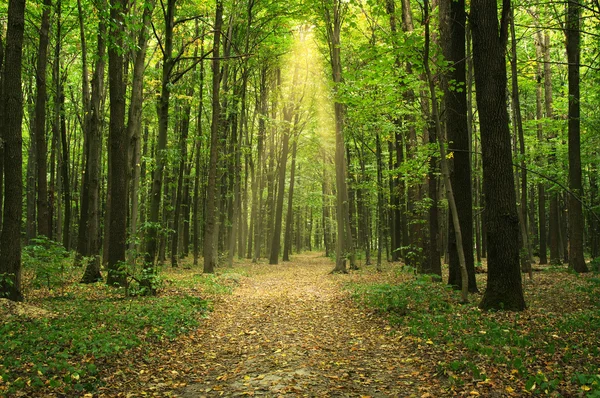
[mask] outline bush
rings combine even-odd
[[[31,240],[31,243],[23,248],[22,261],[24,270],[32,273],[32,277],[31,282],[34,288],[46,287],[50,289],[54,287],[61,287],[66,283],[69,276],[70,254],[60,243],[52,241],[44,237],[39,237]]]

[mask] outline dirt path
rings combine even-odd
[[[249,277],[243,279],[232,295],[215,305],[215,310],[193,339],[199,343],[190,345],[177,355],[179,361],[185,361],[197,378],[177,393],[185,398],[221,396],[286,396],[353,397],[420,396],[411,381],[414,371],[403,353],[402,336],[387,333],[385,325],[377,318],[373,319],[355,306],[341,286],[343,276],[328,274],[332,266],[331,261],[314,254],[296,257],[293,262],[276,266],[256,265],[249,269]]]

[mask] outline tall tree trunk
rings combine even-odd
[[[295,92],[297,90],[299,67],[297,63],[294,68],[294,73],[293,77],[291,95],[284,107],[284,126],[282,141],[282,146],[281,159],[279,163],[279,176],[277,197],[274,229],[272,237],[271,249],[269,261],[270,264],[278,264],[278,260],[280,248],[281,233],[283,217],[283,207],[285,187],[285,179],[287,164],[287,159],[289,155],[289,145],[290,135],[293,134],[298,118],[294,117],[297,111]],[[294,123],[292,127],[292,118],[294,118]]]
[[[3,86],[4,82],[3,78],[4,74],[2,73],[3,69],[5,54],[5,47],[1,33],[0,36],[0,114],[3,110],[2,109],[4,99],[3,96]],[[4,189],[4,151],[3,146],[0,146],[0,215],[3,209]],[[2,229],[2,217],[0,217],[0,234]],[[2,138],[2,130],[0,130],[0,138]],[[2,125],[0,119],[0,128]]]
[[[110,0],[110,19],[115,22],[110,27],[109,37],[111,42],[108,48],[109,73],[110,117],[109,132],[110,148],[109,193],[111,202],[109,218],[108,266],[108,273],[107,284],[122,286],[126,285],[126,276],[122,266],[125,260],[127,223],[127,206],[120,205],[127,203],[127,181],[128,175],[127,168],[128,164],[127,159],[128,150],[127,133],[125,127],[125,83],[123,78],[124,64],[123,50],[124,42],[124,16],[126,9],[126,0]]]
[[[259,96],[258,111],[259,114],[257,140],[257,157],[255,173],[256,183],[253,179],[253,212],[257,217],[253,217],[254,229],[254,248],[252,256],[252,262],[256,262],[260,258],[261,250],[261,242],[263,219],[262,193],[264,189],[264,151],[264,141],[266,132],[267,104],[268,91],[267,82],[267,76],[268,68],[267,64],[263,64],[260,71]]]
[[[30,122],[29,129],[30,138],[28,151],[26,171],[26,184],[25,188],[26,192],[26,238],[25,243],[30,244],[37,235],[36,210],[37,209],[36,194],[37,167],[36,160],[36,143],[34,131],[35,127],[35,111],[32,96],[27,100],[27,107]],[[0,71],[3,69],[0,61]],[[0,184],[0,198],[2,190]],[[0,169],[0,175],[4,171]],[[0,223],[0,232],[1,230],[1,221]],[[0,163],[2,161],[0,155]],[[0,201],[0,209],[2,208]],[[1,78],[0,83],[1,86]]]
[[[217,166],[219,158],[219,121],[221,112],[220,107],[219,93],[220,85],[220,60],[219,60],[221,36],[221,31],[223,24],[223,4],[221,0],[217,0],[216,5],[214,32],[213,54],[212,67],[213,76],[212,83],[212,119],[211,124],[210,155],[208,175],[207,198],[205,218],[204,241],[204,273],[213,273],[217,262],[217,247],[215,247],[215,236],[218,231],[216,223],[217,219],[216,214],[218,209],[216,205],[217,183]]]
[[[25,0],[10,0],[8,7],[8,20],[6,38],[5,63],[0,100],[0,133],[4,143],[4,178],[5,182],[3,216],[3,226],[0,237],[0,274],[2,278],[0,282],[0,296],[15,301],[23,300],[21,285],[21,239],[22,193],[23,189],[22,174],[22,131],[23,103],[21,83],[25,4]]]
[[[377,168],[377,195],[376,222],[377,246],[376,269],[380,272],[382,261],[382,248],[384,244],[383,223],[385,218],[384,213],[383,186],[383,175],[382,154],[381,141],[379,132],[376,132],[376,154],[375,152]]]
[[[200,250],[200,230],[199,226],[200,220],[200,204],[201,200],[200,195],[200,186],[201,182],[200,175],[205,175],[201,169],[201,155],[203,151],[202,141],[203,131],[202,116],[204,108],[203,104],[204,84],[204,63],[200,63],[199,81],[199,98],[196,123],[196,135],[195,142],[196,148],[194,184],[192,225],[193,243],[193,265],[197,267]],[[204,52],[204,42],[202,38],[201,47],[201,51]]]
[[[129,151],[129,170],[131,170],[131,187],[130,191],[131,199],[131,208],[129,226],[129,234],[130,238],[129,249],[130,262],[134,262],[132,257],[139,247],[137,238],[139,215],[139,195],[141,172],[141,142],[143,99],[144,75],[145,63],[149,37],[148,30],[155,4],[155,0],[151,0],[144,3],[141,28],[138,33],[137,42],[137,47],[133,56],[134,60],[131,87],[132,85],[127,126],[127,136],[130,142]]]
[[[106,43],[105,38],[107,29],[105,22],[101,19],[98,25],[97,57],[91,84],[91,90],[89,118],[86,124],[86,133],[88,142],[86,152],[85,168],[80,223],[85,220],[84,227],[80,225],[77,251],[81,255],[89,258],[81,283],[93,283],[102,280],[100,269],[101,262],[100,253],[100,189],[102,138],[102,113],[101,105],[104,92],[104,79]]]
[[[64,215],[62,227],[62,243],[66,250],[70,250],[70,246],[71,236],[70,232],[71,216],[71,191],[69,173],[69,167],[70,163],[66,124],[66,118],[64,110],[65,106],[64,80],[60,69],[60,57],[62,41],[62,27],[61,15],[62,1],[58,0],[56,5],[57,13],[57,17],[56,30],[57,28],[55,51],[56,90],[55,95],[55,112],[57,112],[56,119],[60,133],[60,148],[61,152],[60,159],[61,187],[64,206]]]
[[[36,142],[37,186],[37,235],[49,237],[50,233],[51,222],[49,218],[48,203],[47,180],[47,155],[46,132],[46,100],[47,94],[46,73],[48,61],[49,28],[50,22],[51,0],[45,0],[42,15],[42,19],[39,33],[40,35],[38,56],[36,72],[36,79],[37,91],[35,105],[35,124],[34,135]]]
[[[521,234],[521,251],[520,255],[522,272],[527,272],[531,280],[533,276],[532,269],[532,254],[531,243],[529,237],[529,229],[527,213],[527,174],[525,158],[525,147],[523,127],[518,81],[517,56],[517,47],[514,23],[514,11],[511,7],[510,25],[511,45],[511,74],[514,123],[516,134],[515,143],[519,142],[520,168],[520,175],[516,172],[517,191],[518,193],[520,188],[520,198],[518,206],[519,225]]]
[[[508,33],[508,20],[510,13],[510,0],[503,0],[502,20],[499,25],[496,0],[473,0],[471,4],[471,15],[473,34],[473,55],[478,107],[480,116],[484,186],[483,186],[486,203],[486,231],[488,239],[488,285],[479,307],[486,309],[523,310],[525,307],[519,263],[518,239],[519,231],[511,151],[508,113],[506,107],[506,89],[507,81],[505,57],[505,50]]]
[[[432,122],[435,127],[435,132],[438,138],[440,153],[440,163],[449,207],[451,214],[459,261],[459,266],[461,278],[461,300],[464,304],[468,302],[468,277],[463,240],[463,234],[456,202],[451,181],[446,150],[439,113],[434,80],[430,69],[429,62],[430,33],[429,30],[429,7],[428,0],[424,0],[425,37],[424,56],[423,63],[430,93],[431,103],[431,114]],[[466,185],[470,188],[470,182]],[[438,273],[441,275],[441,268]]]
[[[161,228],[160,215],[164,170],[166,162],[167,136],[169,120],[169,102],[170,96],[171,74],[174,64],[174,60],[172,56],[173,48],[173,36],[175,5],[175,0],[168,0],[166,7],[163,12],[165,29],[162,50],[161,90],[157,105],[158,123],[158,134],[155,155],[155,167],[153,175],[150,197],[149,227],[146,234],[146,249],[144,261],[144,272],[148,278],[152,277],[156,271],[155,265],[158,248],[158,235]],[[147,279],[144,284],[149,286],[151,282]]]
[[[545,40],[541,29],[536,35],[536,54],[538,59],[537,66],[536,104],[536,117],[538,121],[537,128],[537,137],[539,143],[543,142],[543,128],[541,120],[543,119],[543,89],[544,69],[543,60],[545,52]],[[547,251],[546,204],[545,184],[542,181],[537,184],[538,202],[538,230],[539,252],[539,264],[548,264]],[[542,159],[540,156],[539,163]]]
[[[346,180],[347,176],[346,165],[344,135],[343,131],[344,125],[344,109],[342,103],[337,100],[334,102],[336,147],[335,152],[336,180],[336,193],[337,197],[336,204],[337,233],[336,248],[336,265],[333,271],[343,273],[347,272],[346,262],[347,258],[351,251],[352,239],[349,222],[348,196]],[[335,86],[336,91],[342,82],[341,47],[340,42],[341,26],[346,5],[340,0],[335,0],[331,11],[327,6],[324,10],[327,27],[328,40],[333,81]]]
[[[189,129],[191,105],[186,103],[183,107],[183,113],[180,117],[182,118],[180,128],[181,132],[180,139],[180,157],[177,181],[177,185],[175,197],[173,234],[171,244],[171,263],[172,267],[178,267],[178,262],[179,252],[181,249],[179,242],[181,236],[180,229],[182,222],[182,208],[185,200],[183,197],[186,171],[187,149],[187,141]],[[191,87],[186,94],[190,97],[194,96],[194,91]]]
[[[569,163],[569,187],[574,196],[568,198],[569,234],[569,267],[578,273],[589,272],[584,257],[584,239],[583,235],[584,225],[584,220],[581,200],[583,196],[582,173],[581,165],[580,118],[580,40],[581,36],[580,27],[581,4],[580,0],[569,0],[567,4],[566,46],[568,61],[569,108],[568,115],[568,141]]]
[[[448,141],[452,143],[450,149],[453,159],[453,166],[450,176],[462,231],[463,249],[468,275],[468,290],[473,293],[478,291],[475,278],[474,265],[473,224],[471,176],[471,142],[470,131],[468,127],[467,92],[463,88],[466,84],[466,49],[465,45],[466,29],[466,16],[464,0],[441,0],[440,5],[443,17],[441,25],[441,31],[444,56],[451,64],[451,68],[446,77],[448,82],[452,82],[455,86],[451,88],[450,83],[445,84],[444,96]],[[455,232],[455,222],[449,222],[449,277],[448,284],[460,287],[461,279],[461,270]]]
[[[80,212],[78,226],[76,253],[75,264],[80,265],[83,256],[88,256],[88,240],[85,234],[88,227],[89,193],[89,185],[87,172],[89,152],[89,128],[91,113],[91,106],[89,74],[87,58],[87,42],[85,32],[83,8],[80,0],[77,0],[78,18],[80,32],[82,75],[82,85],[83,121],[82,125],[83,141],[82,170],[80,200]]]
[[[296,133],[292,146],[292,156],[290,176],[290,184],[288,194],[288,199],[285,228],[284,241],[283,261],[290,261],[290,255],[292,243],[292,235],[293,213],[293,201],[295,178],[296,159],[297,149],[297,141],[298,137]]]

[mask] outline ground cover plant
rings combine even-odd
[[[446,385],[449,390],[475,394],[484,386],[503,386],[502,391],[511,396],[532,394],[539,395],[599,397],[600,393],[600,280],[597,275],[576,275],[559,266],[535,273],[533,281],[525,282],[525,293],[529,308],[523,312],[484,312],[479,309],[477,296],[471,296],[471,302],[466,305],[459,304],[459,293],[444,284],[432,282],[432,277],[425,275],[417,276],[404,272],[397,273],[392,279],[372,281],[365,277],[347,285],[353,296],[362,305],[387,318],[392,326],[390,333],[400,334],[414,346],[417,355],[429,358],[433,367],[426,373]],[[480,286],[485,282],[481,277]]]
[[[0,329],[0,395],[35,395],[49,392],[73,396],[101,391],[106,387],[111,374],[120,371],[118,363],[140,365],[146,362],[147,353],[176,339],[197,328],[210,309],[210,301],[205,298],[216,293],[229,293],[232,289],[226,285],[220,285],[214,276],[193,276],[191,269],[165,273],[163,280],[164,287],[157,297],[126,297],[124,289],[113,289],[102,284],[86,285],[78,283],[82,270],[65,265],[62,274],[70,276],[61,280],[60,286],[39,285],[33,269],[27,277],[32,283],[26,312],[20,316],[3,315]],[[185,280],[194,280],[193,289],[180,282],[185,274]],[[117,365],[111,373],[110,364]]]
[[[64,278],[50,289],[29,273],[25,316],[2,316],[0,348],[0,396],[92,396],[97,397],[134,396],[180,397],[252,395],[280,396],[396,396],[419,397],[474,396],[520,397],[527,396],[597,397],[599,393],[600,279],[596,273],[581,275],[568,272],[565,267],[547,267],[524,283],[528,309],[522,312],[479,311],[480,294],[471,294],[469,304],[460,304],[460,294],[431,275],[418,275],[401,263],[383,263],[381,272],[366,264],[348,274],[331,274],[332,260],[319,253],[306,253],[280,265],[238,260],[233,268],[220,267],[215,274],[204,274],[184,260],[179,268],[166,267],[161,274],[161,289],[156,297],[126,296],[125,289],[77,283],[82,270],[68,265],[71,257],[65,257]],[[478,276],[479,289],[485,289],[485,273]]]

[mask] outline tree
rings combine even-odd
[[[220,87],[220,62],[219,58],[221,41],[221,31],[223,24],[223,4],[221,0],[217,0],[216,4],[213,47],[212,56],[212,71],[213,75],[212,84],[212,114],[210,138],[210,151],[205,219],[204,236],[204,264],[203,268],[205,273],[213,273],[217,262],[216,256],[218,248],[216,246],[217,219],[216,215],[217,211],[216,203],[217,177],[217,166],[219,158],[219,129],[220,107],[219,93]]]
[[[511,143],[508,114],[506,106],[506,94],[507,80],[505,56],[510,12],[510,0],[502,0],[502,18],[499,25],[497,14],[497,5],[495,0],[473,0],[471,4],[471,17],[473,33],[473,57],[478,108],[480,120],[483,170],[483,189],[485,197],[486,209],[488,256],[488,279],[487,288],[480,304],[481,309],[523,310],[526,306],[523,295],[519,259],[519,230],[511,151]]]
[[[100,265],[101,265],[99,231],[100,233],[100,187],[102,136],[102,113],[101,106],[104,90],[105,60],[106,44],[105,40],[106,30],[106,25],[103,14],[98,24],[96,60],[91,85],[91,92],[87,114],[84,124],[85,141],[84,145],[85,171],[82,184],[81,211],[77,250],[78,255],[90,257],[82,279],[82,283],[93,283],[101,280]],[[88,71],[84,70],[86,76]]]
[[[46,72],[48,61],[49,28],[50,22],[51,0],[45,0],[42,15],[36,73],[36,80],[37,92],[35,104],[35,131],[34,136],[36,141],[35,145],[36,151],[35,155],[37,168],[37,235],[48,237],[51,224],[49,217],[48,206],[47,177],[47,156],[46,133],[46,99],[47,95]]]
[[[581,161],[581,146],[580,137],[581,133],[580,106],[580,78],[579,74],[580,64],[580,19],[581,7],[580,0],[567,0],[566,48],[568,61],[568,90],[569,94],[568,115],[568,147],[569,169],[569,187],[573,196],[568,199],[569,243],[569,267],[579,273],[588,271],[584,257],[584,240],[583,236],[584,222],[581,200],[583,196]]]
[[[471,139],[467,121],[466,59],[465,36],[466,16],[464,0],[442,0],[440,4],[442,14],[441,19],[441,39],[443,46],[444,57],[450,64],[450,68],[446,75],[447,82],[444,87],[445,117],[446,127],[453,163],[450,179],[455,197],[462,234],[463,248],[468,275],[468,291],[473,292],[478,291],[475,278],[473,251],[473,209],[471,183]],[[454,231],[454,222],[449,222],[449,284],[457,286],[461,283],[461,270],[456,239]]]
[[[23,102],[21,85],[24,26],[25,0],[10,0],[8,7],[8,24],[6,36],[5,63],[0,94],[0,134],[4,144],[4,177],[5,185],[4,194],[3,223],[0,238],[0,296],[9,298],[14,301],[21,301],[23,297],[21,287],[21,239],[22,193],[23,189],[22,174],[22,132]]]
[[[452,220],[454,235],[455,233],[457,255],[459,260],[459,264],[461,288],[461,300],[464,304],[468,302],[468,273],[466,264],[465,253],[463,242],[463,232],[459,217],[459,214],[451,180],[446,151],[439,115],[435,85],[429,64],[429,51],[430,43],[429,20],[429,7],[428,0],[425,0],[424,5],[425,35],[424,66],[426,76],[428,83],[431,100],[432,110],[432,117],[438,139],[440,152],[440,161],[442,173]]]
[[[337,228],[336,251],[336,265],[333,271],[343,273],[347,272],[346,262],[352,246],[352,237],[349,219],[349,208],[346,178],[347,178],[344,135],[344,106],[337,98],[334,103],[335,117],[335,130],[336,144],[335,149],[336,187],[336,210]],[[333,5],[323,3],[323,9],[325,20],[333,82],[336,90],[339,90],[342,80],[341,48],[340,39],[343,15],[347,6],[342,0],[333,0]],[[351,255],[351,266],[353,261]]]
[[[109,160],[110,164],[109,179],[109,192],[111,203],[109,209],[108,276],[106,284],[124,286],[126,282],[126,275],[122,268],[125,260],[127,223],[127,206],[121,205],[127,203],[128,171],[128,147],[127,132],[125,126],[125,82],[123,77],[124,67],[124,23],[126,8],[126,0],[110,0],[110,17],[112,21],[109,31],[110,43],[108,47],[109,73],[110,114],[109,135]]]

